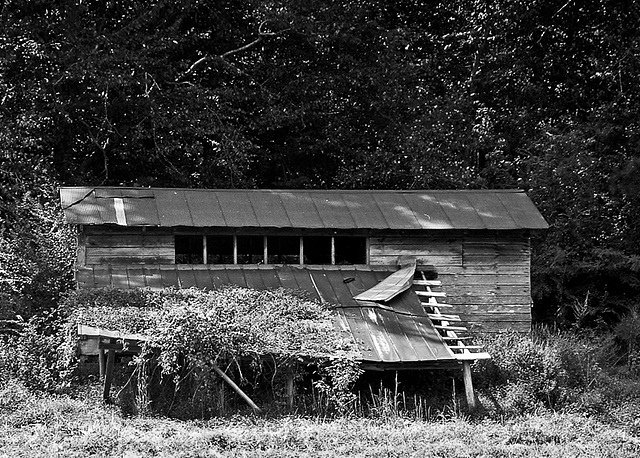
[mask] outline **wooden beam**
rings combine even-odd
[[[468,353],[456,354],[454,355],[457,360],[462,361],[472,361],[484,359],[491,359],[490,353],[484,352],[472,353]]]
[[[110,395],[110,391],[113,377],[115,358],[115,350],[109,349],[107,353],[106,367],[103,388],[103,400],[106,404],[111,402]]]
[[[415,291],[415,292],[418,296],[429,297],[446,297],[446,293],[442,292],[424,291]]]
[[[467,403],[470,412],[474,412],[476,410],[476,406],[475,397],[472,380],[471,366],[469,361],[465,361],[463,364],[463,378]]]
[[[216,373],[222,377],[224,381],[228,383],[231,387],[235,391],[245,400],[256,413],[262,413],[261,409],[251,400],[249,396],[244,393],[239,386],[235,384],[232,379],[227,376],[215,363],[211,363],[213,368]]]
[[[467,331],[469,330],[465,327],[457,326],[453,326],[437,325],[433,324],[434,328],[442,330],[453,331]]]
[[[286,382],[287,401],[287,405],[290,410],[294,408],[295,390],[295,385],[294,381],[296,376],[292,373],[287,375]]]
[[[427,315],[430,319],[435,320],[433,319],[438,320],[443,321],[441,320],[450,321],[454,321],[458,322],[462,320],[461,319],[459,315],[438,314],[434,313],[427,313]]]
[[[441,286],[441,281],[437,280],[413,280],[413,284],[419,286]]]
[[[105,375],[105,369],[106,365],[105,356],[105,352],[104,348],[99,348],[98,358],[99,366],[99,374],[100,380],[103,380]]]

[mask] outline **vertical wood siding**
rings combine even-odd
[[[472,329],[491,331],[503,329],[528,330],[531,324],[530,247],[528,231],[432,231],[419,235],[404,235],[374,236],[369,238],[369,260],[371,265],[397,265],[398,257],[405,255],[415,256],[419,265],[430,265],[435,267],[447,295],[446,302],[455,307],[446,311],[457,314],[469,323]],[[135,228],[85,227],[78,240],[78,265],[103,266],[143,265],[150,266],[175,265],[174,233],[165,229],[149,228],[145,231]]]
[[[528,233],[521,231],[462,231],[455,233],[433,232],[425,236],[396,236],[374,237],[370,239],[370,264],[394,265],[400,255],[415,255],[419,264],[435,266],[448,298],[442,301],[454,306],[450,311],[469,323],[472,329],[490,331],[509,329],[524,331],[529,330],[531,322],[530,246]]]

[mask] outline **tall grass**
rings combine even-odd
[[[462,418],[444,418],[427,422],[393,416],[386,418],[340,418],[329,420],[297,416],[283,416],[276,418],[241,416],[205,421],[179,421],[158,417],[123,417],[116,408],[102,405],[93,398],[94,393],[84,391],[72,396],[35,394],[19,383],[0,389],[0,456],[21,457],[45,456],[50,457],[171,457],[409,457],[435,456],[444,457],[587,457],[634,457],[640,455],[640,439],[630,429],[601,422],[597,419],[569,413],[530,414],[514,419],[487,419],[470,421]]]

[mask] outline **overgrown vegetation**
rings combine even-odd
[[[337,457],[397,457],[418,456],[461,457],[528,457],[635,458],[640,452],[640,439],[631,429],[621,425],[606,424],[596,419],[574,414],[545,413],[512,419],[468,421],[463,418],[450,418],[432,422],[411,421],[395,417],[372,419],[343,418],[330,421],[294,416],[275,418],[237,417],[194,422],[176,421],[154,417],[123,418],[117,411],[96,401],[97,393],[85,390],[76,396],[43,396],[35,394],[17,382],[0,386],[0,451],[10,457],[54,456],[59,458],[92,456],[111,457],[143,457],[147,456],[176,457]]]
[[[121,391],[123,406],[133,412],[146,412],[150,409],[172,415],[205,417],[226,412],[225,404],[230,402],[221,391],[220,380],[213,370],[214,365],[221,366],[251,392],[260,392],[261,397],[283,403],[282,397],[278,392],[287,377],[312,376],[315,396],[323,399],[313,407],[323,409],[325,413],[347,411],[355,396],[350,390],[361,372],[355,361],[358,354],[352,336],[334,329],[331,310],[324,304],[285,289],[258,291],[236,287],[227,287],[216,291],[164,289],[160,291],[104,289],[78,291],[70,294],[57,312],[57,322],[50,329],[38,328],[38,321],[33,319],[24,325],[20,336],[12,340],[11,349],[20,355],[12,361],[8,353],[5,360],[9,370],[30,387],[42,390],[52,389],[56,383],[63,385],[71,380],[75,364],[64,349],[76,346],[75,325],[81,324],[146,336],[142,353],[133,359],[130,370],[124,370],[129,377]]]
[[[5,344],[0,349],[0,375],[4,381],[17,380],[35,392],[62,392],[87,383],[87,372],[77,372],[75,324],[79,323],[150,336],[142,355],[120,365],[114,393],[123,414],[142,414],[157,412],[181,418],[205,418],[250,410],[226,388],[212,369],[213,363],[222,367],[269,413],[295,412],[321,416],[347,416],[425,420],[463,417],[467,415],[459,371],[371,374],[364,378],[356,366],[354,341],[333,329],[330,310],[324,305],[285,290],[255,291],[231,286],[220,291],[172,290],[155,291],[106,289],[81,291],[68,296],[62,308],[47,321],[36,317],[22,324],[19,336],[5,336]],[[492,419],[512,418],[544,412],[560,412],[590,416],[602,421],[639,426],[636,421],[640,412],[637,349],[640,344],[637,323],[630,318],[609,333],[537,330],[529,335],[505,333],[483,335],[482,341],[493,360],[477,362],[473,368],[475,385],[481,408],[478,415]],[[285,385],[288,377],[294,378],[297,389],[295,405],[288,409]]]

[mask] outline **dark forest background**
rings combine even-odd
[[[436,1],[400,0],[165,1],[135,0],[4,0],[0,5],[0,307],[3,316],[31,315],[47,309],[72,285],[73,235],[60,219],[57,185],[125,185],[224,188],[356,188],[400,189],[521,188],[528,193],[552,227],[533,239],[534,319],[564,327],[608,326],[636,311],[640,296],[640,8],[633,0],[458,0]]]

